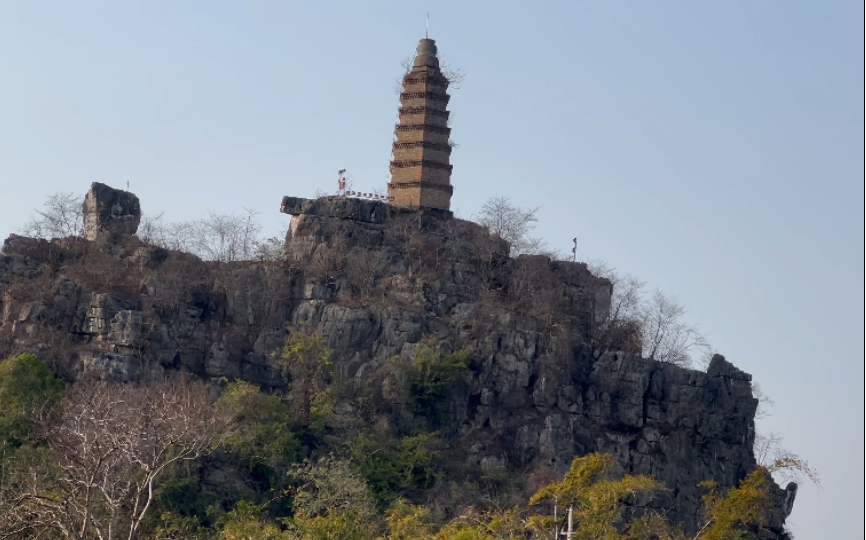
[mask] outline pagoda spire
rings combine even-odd
[[[399,112],[399,122],[396,128],[396,139],[393,145],[393,159],[390,164],[391,179],[387,188],[392,206],[407,208],[434,208],[448,211],[453,190],[450,181],[452,166],[450,162],[451,147],[449,143],[450,129],[447,125],[449,114],[446,107],[450,98],[447,92],[449,80],[441,73],[435,40],[425,38],[420,40],[411,69],[403,78]]]

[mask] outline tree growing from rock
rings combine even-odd
[[[72,236],[82,236],[84,231],[83,210],[83,198],[72,193],[59,192],[47,197],[42,210],[35,210],[38,216],[27,223],[21,231],[24,235],[43,239],[61,238]]]
[[[278,363],[283,372],[290,380],[290,389],[289,396],[292,403],[295,421],[302,426],[309,425],[313,416],[320,415],[329,402],[329,385],[333,369],[331,358],[333,351],[329,348],[320,334],[308,333],[302,331],[293,332],[279,354]]]
[[[264,240],[259,236],[262,228],[258,221],[256,213],[247,209],[244,214],[211,212],[204,218],[178,222],[163,222],[161,213],[151,218],[145,217],[139,227],[138,236],[146,242],[168,249],[191,253],[204,260],[226,262],[248,260],[269,259],[281,256],[281,251],[275,248],[274,239]]]
[[[595,261],[589,264],[592,273],[610,280],[613,287],[610,312],[607,318],[596,326],[593,333],[593,346],[600,353],[609,350],[622,350],[641,355],[645,358],[686,367],[692,366],[693,356],[709,350],[708,342],[695,326],[685,322],[686,309],[673,298],[657,290],[648,296],[645,287],[645,283],[630,275],[621,275],[603,263]]]
[[[685,308],[674,299],[656,290],[651,297],[643,306],[641,317],[643,356],[649,359],[687,367],[692,364],[690,353],[705,349],[709,346],[703,335],[693,326],[686,323],[683,319],[686,312]]]
[[[539,208],[521,208],[513,204],[507,197],[496,196],[487,200],[482,207],[478,216],[479,223],[488,228],[491,233],[499,236],[510,244],[512,256],[523,254],[541,254],[547,251],[547,247],[543,240],[530,236],[538,220],[537,215]]]

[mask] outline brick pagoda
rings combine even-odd
[[[388,186],[388,193],[393,206],[405,208],[434,208],[448,211],[453,190],[450,181],[452,166],[449,161],[452,148],[449,144],[450,129],[447,125],[449,113],[446,109],[449,98],[447,93],[448,81],[440,70],[435,41],[431,39],[422,39],[418,46],[412,69],[404,77],[400,98],[399,123],[396,127],[396,140],[393,144],[393,159],[390,163],[391,179]]]

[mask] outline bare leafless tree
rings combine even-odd
[[[212,212],[205,218],[176,222],[166,222],[162,213],[152,216],[143,216],[136,235],[145,242],[172,250],[191,253],[203,259],[224,262],[246,260],[276,260],[282,257],[281,241],[274,239],[261,239],[259,235],[262,229],[255,211],[246,208],[242,214],[232,213],[225,214]],[[21,229],[21,233],[29,236],[48,239],[83,235],[83,198],[74,194],[61,192],[47,197],[42,210],[35,210],[38,215]]]
[[[175,251],[194,252],[196,244],[195,221],[169,222],[164,221],[164,213],[160,213],[154,216],[143,214],[136,234],[142,241]]]
[[[777,434],[770,433],[766,436],[757,433],[754,444],[754,455],[758,464],[767,468],[781,485],[791,481],[800,483],[804,477],[816,485],[820,485],[820,479],[816,470],[805,460],[782,446],[782,437]]]
[[[590,269],[595,275],[609,279],[613,286],[610,315],[594,329],[593,336],[594,347],[600,352],[611,349],[617,349],[640,353],[646,358],[687,367],[692,365],[693,357],[709,351],[709,343],[696,327],[685,322],[686,309],[674,299],[657,290],[649,297],[646,292],[645,283],[630,275],[621,275],[602,262],[594,261],[588,264]]]
[[[7,521],[17,521],[20,528],[36,531],[53,530],[70,539],[133,540],[139,536],[142,523],[152,505],[155,485],[161,474],[175,463],[196,458],[209,448],[224,429],[224,421],[213,409],[210,390],[205,384],[184,378],[137,384],[113,384],[91,379],[77,383],[63,401],[61,419],[48,440],[58,465],[49,475],[34,470],[7,511]]]
[[[645,292],[646,283],[629,274],[623,275],[619,274],[602,261],[595,261],[588,262],[588,267],[594,275],[608,279],[613,286],[610,310],[610,320],[636,320],[640,318],[641,308]]]
[[[685,308],[674,299],[656,290],[648,301],[644,304],[641,319],[641,324],[643,339],[643,356],[649,359],[670,363],[686,367],[691,365],[691,353],[707,348],[708,344],[705,338],[695,327],[684,322]]]
[[[60,192],[50,196],[46,199],[42,210],[36,210],[38,216],[26,224],[21,230],[24,235],[48,239],[83,235],[83,198],[72,193],[64,193]]]
[[[353,251],[346,267],[354,271],[350,275],[353,280],[358,284],[361,295],[368,298],[372,296],[377,279],[382,276],[379,266],[379,257],[377,252],[371,249],[360,248]]]
[[[163,234],[164,225],[163,221],[164,213],[162,213],[152,216],[142,213],[140,222],[136,234],[141,240],[147,243],[161,245],[163,239],[159,237]]]
[[[285,242],[282,238],[276,237],[271,237],[257,242],[254,256],[255,260],[262,262],[276,262],[284,260],[285,256]]]
[[[226,262],[244,260],[257,260],[264,256],[274,255],[272,238],[264,241],[258,236],[262,228],[258,221],[256,212],[246,209],[243,214],[223,214],[212,212],[205,218],[187,221],[165,223],[162,213],[152,218],[145,217],[139,228],[138,235],[142,240],[167,249],[192,253],[205,260]]]
[[[440,54],[440,71],[449,83],[449,89],[455,90],[456,89],[460,89],[462,84],[465,80],[466,76],[466,72],[458,68],[452,66],[443,61]]]
[[[389,241],[401,246],[408,262],[410,276],[414,275],[424,269],[425,249],[425,237],[422,225],[422,215],[418,213],[398,213],[390,219],[386,232],[389,237]]]
[[[226,214],[211,213],[208,218],[197,222],[197,251],[202,254],[203,259],[225,261],[248,260],[254,258],[258,242],[258,234],[261,228],[255,219],[255,212],[246,209],[246,215]]]
[[[443,61],[441,55],[439,55],[440,72],[444,78],[448,81],[448,87],[451,89],[459,89],[466,78],[466,73],[458,68],[453,67]],[[401,63],[403,71],[400,77],[395,80],[395,91],[398,95],[402,92],[403,78],[411,72],[414,64],[415,56],[414,54],[405,58]]]
[[[642,353],[641,316],[645,292],[645,283],[630,275],[621,275],[612,268],[602,261],[595,260],[588,263],[588,267],[594,275],[608,279],[612,285],[611,305],[607,317],[597,324],[593,330],[592,343],[597,355],[601,354],[608,350],[620,350],[636,354]]]
[[[513,204],[507,197],[495,196],[486,201],[479,212],[478,220],[481,225],[488,227],[491,233],[499,236],[510,244],[512,257],[522,254],[545,254],[549,251],[543,240],[529,236],[538,220],[536,214],[540,208],[521,208]]]
[[[324,241],[315,246],[310,259],[305,269],[310,277],[317,279],[325,283],[334,283],[337,278],[344,277],[347,264],[347,253],[349,249],[346,230],[341,224],[337,224],[328,230]]]

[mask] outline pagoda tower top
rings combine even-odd
[[[416,55],[413,64],[414,67],[420,67],[425,66],[439,70],[440,67],[437,55],[438,51],[434,40],[426,38],[420,40],[419,44],[416,50]]]
[[[452,166],[450,162],[451,147],[449,143],[450,129],[447,124],[449,115],[446,107],[450,98],[447,92],[449,81],[440,71],[437,48],[434,39],[420,39],[411,70],[404,75],[400,97],[399,122],[395,129],[396,139],[393,144],[393,159],[390,164],[391,179],[388,185],[388,193],[393,206],[404,208],[433,208],[448,211],[453,190],[450,181]]]

